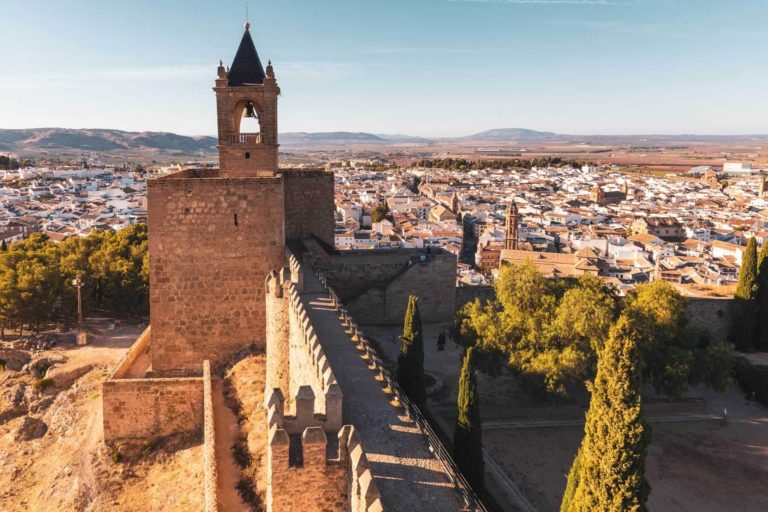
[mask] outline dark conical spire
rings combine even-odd
[[[249,31],[249,23],[247,26],[234,59],[229,72],[229,86],[238,86],[256,84],[262,84],[266,76]]]

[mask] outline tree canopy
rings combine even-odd
[[[742,258],[741,268],[738,283],[730,309],[731,319],[729,334],[729,339],[738,350],[748,351],[754,348],[756,328],[756,304],[758,272],[757,243],[754,237],[749,240]]]
[[[466,344],[475,346],[489,359],[502,359],[529,384],[552,393],[565,394],[569,385],[580,384],[594,377],[598,355],[620,313],[624,312],[641,328],[642,336],[639,349],[642,376],[660,392],[673,396],[681,394],[688,384],[702,382],[720,389],[726,381],[732,362],[727,347],[712,342],[706,335],[691,328],[688,321],[686,300],[668,283],[659,281],[639,286],[636,292],[621,300],[597,276],[585,275],[576,280],[548,279],[541,275],[530,261],[520,265],[503,266],[495,283],[496,299],[485,302],[477,300],[466,305],[460,312],[457,319],[460,337]]]
[[[27,325],[34,329],[59,316],[71,317],[76,309],[76,290],[70,283],[79,274],[83,280],[82,296],[84,310],[99,308],[115,313],[142,315],[148,312],[148,262],[146,225],[140,224],[131,226],[117,232],[97,231],[85,238],[72,237],[59,244],[54,243],[44,234],[34,233],[25,240],[10,244],[7,251],[0,252],[0,324],[2,328]]]
[[[479,398],[474,360],[474,348],[468,348],[464,357],[459,383],[459,392],[457,402],[458,413],[456,427],[454,431],[453,450],[455,461],[467,480],[477,492],[481,492],[484,484],[484,464],[482,448],[482,428],[481,424]]]

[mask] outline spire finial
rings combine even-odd
[[[248,5],[248,0],[245,0],[245,25],[244,23],[245,30],[249,30],[250,26],[249,20]]]

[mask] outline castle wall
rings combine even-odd
[[[116,368],[111,377],[113,379],[121,379],[127,376],[135,362],[144,354],[148,353],[151,347],[151,326],[148,326],[117,364]]]
[[[111,379],[104,382],[102,388],[104,440],[109,442],[121,439],[148,439],[183,433],[201,433],[203,425],[203,379],[198,377],[190,378],[144,379]]]
[[[729,311],[732,299],[714,298],[688,298],[688,312],[691,324],[693,326],[709,333],[713,340],[725,343],[727,340],[729,324]]]
[[[334,215],[335,209],[334,186],[334,176],[332,172],[319,171],[283,170],[285,186],[285,227],[287,240],[302,240],[312,235],[316,236],[332,247],[334,244]]]
[[[426,323],[452,321],[455,313],[456,283],[456,256],[436,248],[428,254],[423,250],[411,249],[351,251],[339,251],[329,254],[315,242],[311,240],[304,243],[311,250],[313,267],[326,276],[331,287],[340,291],[342,300],[359,323],[368,324],[401,324],[407,305],[408,296],[412,294],[420,298],[419,304],[422,321]]]
[[[343,396],[299,294],[299,286],[291,280],[292,272],[287,266],[279,273],[274,271],[266,278],[267,303],[271,312],[277,313],[278,319],[282,319],[283,325],[270,325],[268,329],[265,394],[268,400],[279,405],[280,421],[286,424],[285,428],[291,433],[298,433],[310,426],[320,426],[328,432],[337,432],[342,426],[342,404]],[[300,274],[300,267],[296,259],[291,255],[291,266],[297,269],[296,274]],[[284,413],[286,397],[288,413]]]
[[[204,512],[214,512],[218,511],[218,475],[215,452],[216,448],[216,435],[213,405],[210,361],[205,360],[203,368],[203,437],[204,441],[203,452],[204,494]]]
[[[221,178],[212,177],[190,178],[171,175],[148,182],[149,209],[150,309],[153,342],[152,368],[156,375],[199,373],[202,359],[210,359],[215,372],[236,352],[251,345],[264,349],[266,336],[266,312],[263,279],[270,271],[284,266],[283,185],[281,177]]]

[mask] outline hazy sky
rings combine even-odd
[[[263,62],[271,57],[283,94],[280,101],[280,131],[361,131],[423,135],[463,135],[491,128],[518,127],[578,134],[617,133],[768,133],[768,0],[250,0],[251,31]],[[0,128],[55,126],[172,131],[185,134],[215,134],[215,103],[212,88],[219,57],[230,64],[242,34],[245,2],[240,0],[0,0]]]

